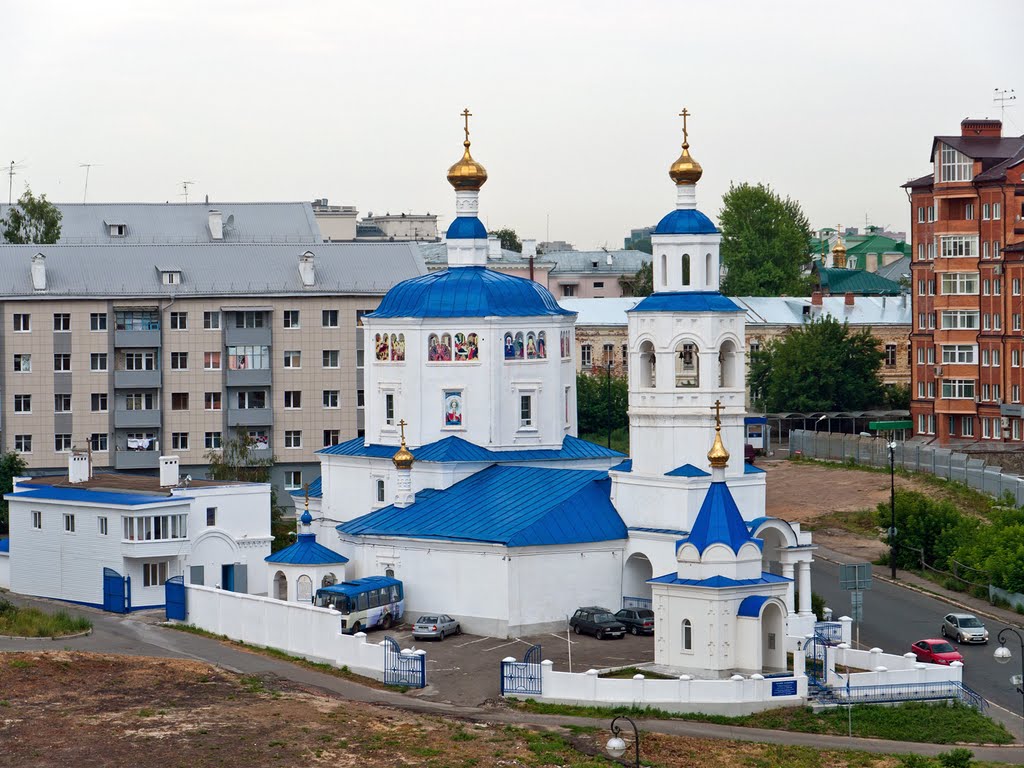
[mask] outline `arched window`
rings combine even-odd
[[[724,341],[719,351],[719,367],[720,371],[719,380],[719,386],[724,387],[736,387],[738,379],[736,371],[737,363],[736,347],[732,341]]]
[[[713,284],[712,255],[711,252],[706,255],[705,277],[707,286],[712,286]]]
[[[287,599],[287,578],[282,571],[278,571],[275,575],[274,580],[274,597],[279,600],[286,601]]]
[[[296,584],[297,592],[296,596],[299,603],[308,603],[312,601],[312,579],[307,575],[302,575],[298,577]]]
[[[332,586],[337,583],[337,577],[332,573],[328,573],[323,576],[321,586],[326,587]]]
[[[383,503],[385,500],[385,481],[382,479],[376,479],[376,498],[378,503]]]
[[[393,568],[387,568],[384,575],[390,578],[393,578],[395,573]]]
[[[662,253],[661,258],[661,267],[662,285],[666,287],[668,283],[667,268],[667,255]]]
[[[675,384],[677,388],[699,387],[699,357],[696,345],[689,342],[683,342],[676,346]]]
[[[690,258],[689,254],[683,254],[681,258],[681,265],[682,285],[686,286],[690,286]]]
[[[640,378],[639,382],[639,386],[645,388],[654,388],[656,385],[656,369],[655,371],[656,358],[653,344],[649,341],[644,341],[640,348],[640,364],[638,374]]]
[[[692,651],[692,625],[690,619],[684,619],[682,622],[682,649],[686,651]]]

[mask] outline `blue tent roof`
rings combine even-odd
[[[547,288],[534,281],[479,267],[456,267],[419,276],[403,281],[388,291],[378,307],[368,316],[375,318],[451,318],[497,316],[513,317],[568,316],[577,314],[561,307]]]
[[[316,542],[316,534],[305,533],[299,534],[295,543],[264,558],[266,562],[296,565],[312,565],[343,564],[349,562],[347,558]]]
[[[688,463],[669,471],[665,473],[665,476],[698,477],[703,477],[710,476],[710,473],[704,471],[693,465]]]
[[[31,490],[6,494],[9,499],[31,499],[89,503],[87,504],[130,506],[153,504],[178,504],[191,501],[193,497],[137,494],[90,490],[82,488],[68,488],[48,485],[35,487]],[[21,487],[31,487],[31,483],[21,483]]]
[[[626,459],[618,464],[610,468],[610,470],[624,472],[628,473],[632,471],[632,465],[633,463],[631,459]]]
[[[489,467],[447,489],[416,495],[415,503],[405,508],[389,506],[337,526],[338,531],[352,535],[372,535],[497,543],[512,547],[584,543],[628,538],[627,530],[609,499],[611,480],[605,471],[569,470],[497,465]]]
[[[564,436],[561,449],[532,449],[497,451],[478,446],[460,437],[453,435],[411,450],[416,461],[439,462],[486,462],[568,460],[623,457],[624,454],[570,435]],[[398,450],[396,446],[374,444],[366,445],[363,438],[356,438],[319,450],[320,454],[382,458],[391,458]]]
[[[655,229],[654,234],[714,234],[719,232],[714,224],[706,215],[695,209],[675,209],[661,219]]]
[[[476,216],[468,217],[460,216],[453,220],[446,233],[446,239],[481,239],[486,240],[488,236],[487,230],[482,222]]]
[[[755,466],[753,464],[745,463],[744,468],[744,474],[754,474],[763,473],[767,472],[763,469]]]
[[[754,617],[759,617],[762,606],[770,599],[768,596],[747,596],[741,603],[737,612],[737,616]]]
[[[0,553],[9,553],[10,549],[10,538],[5,538],[0,540]]]
[[[322,477],[318,477],[317,479],[309,483],[308,493],[310,498],[318,498],[322,497]],[[304,499],[306,491],[304,489],[300,489],[289,492],[291,496],[297,499]]]
[[[668,312],[745,312],[730,299],[717,292],[662,292],[651,294],[627,312],[661,311]]]
[[[759,579],[744,579],[738,580],[723,576],[715,576],[705,579],[680,579],[677,573],[673,572],[660,577],[650,579],[647,583],[675,584],[685,586],[692,586],[712,588],[726,588],[738,586],[751,586],[765,584],[773,584],[793,581],[785,577],[775,575],[764,571]]]
[[[736,553],[747,541],[753,541],[760,546],[762,541],[752,538],[745,522],[725,482],[720,481],[711,483],[686,542],[693,544],[701,554],[711,545],[717,543],[724,543]]]

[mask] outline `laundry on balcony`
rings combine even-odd
[[[143,451],[154,450],[150,447],[155,443],[155,439],[149,438],[127,438],[127,444],[128,450],[137,451]]]

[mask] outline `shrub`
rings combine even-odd
[[[956,748],[949,751],[941,753],[937,756],[943,768],[970,768],[973,763],[973,752],[965,748]]]

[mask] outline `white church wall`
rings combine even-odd
[[[0,553],[0,589],[10,589],[10,560],[9,553]]]
[[[763,669],[761,620],[757,617],[736,617],[735,665],[736,669],[757,670]],[[779,637],[777,642],[782,643],[784,638]]]
[[[212,487],[191,487],[174,489],[173,495],[193,498],[189,514],[188,529],[190,537],[195,538],[207,527],[207,510],[214,507],[215,525],[233,539],[246,538],[271,538],[270,509],[271,484],[254,484]]]
[[[676,549],[676,543],[680,536],[644,532],[631,530],[626,545],[625,560],[628,561],[632,555],[643,555],[651,564],[651,578],[658,577],[677,572]],[[645,585],[644,595],[633,596],[650,596],[650,585]]]

